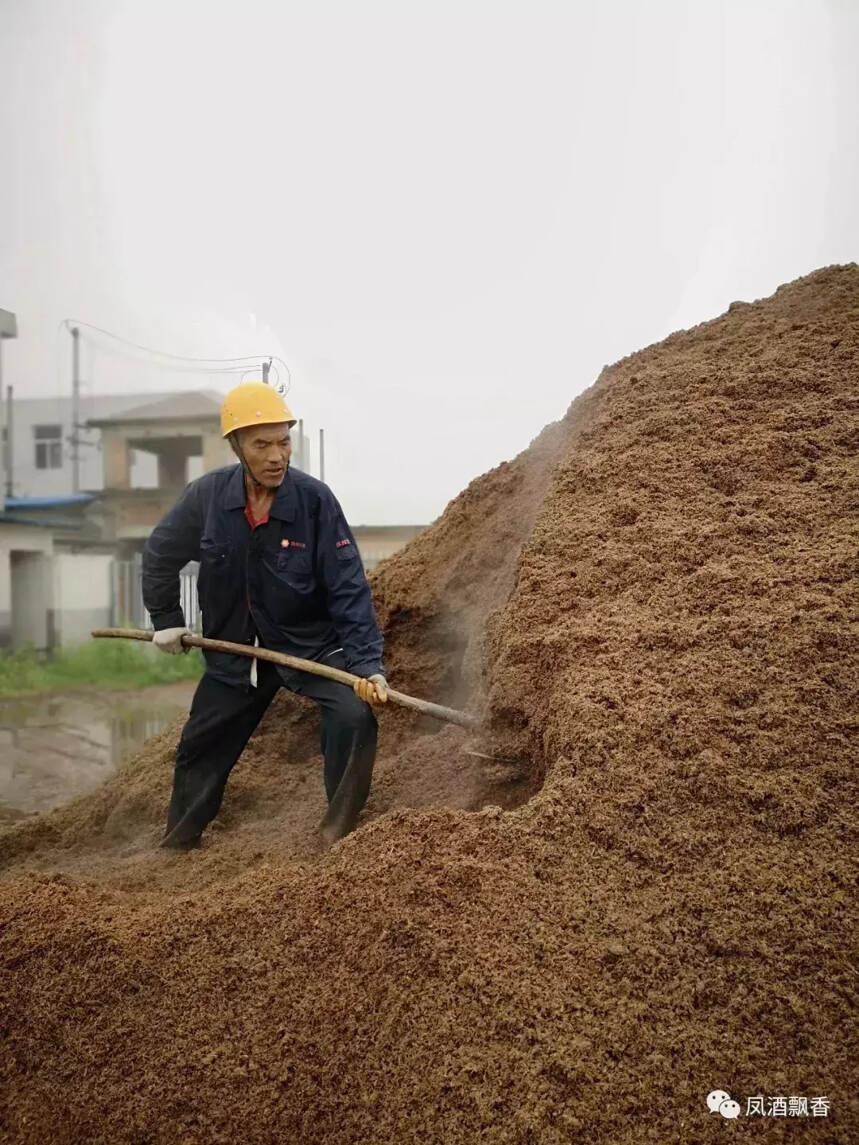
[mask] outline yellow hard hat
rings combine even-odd
[[[281,395],[269,385],[261,382],[247,382],[236,386],[226,395],[221,408],[221,424],[222,436],[226,437],[235,431],[252,425],[286,423],[291,427],[297,423]]]

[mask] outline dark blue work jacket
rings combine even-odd
[[[383,641],[376,623],[369,587],[355,541],[336,497],[324,483],[291,467],[273,499],[268,521],[252,530],[245,514],[244,474],[239,464],[211,471],[188,485],[177,502],[150,535],[143,552],[143,600],[156,630],[186,625],[179,601],[179,572],[188,561],[199,560],[198,593],[205,637],[252,644],[258,635],[261,646],[307,659],[322,660],[339,647],[344,650],[348,670],[362,676],[385,672],[381,661]],[[228,684],[250,686],[250,658],[206,651],[207,673]]]

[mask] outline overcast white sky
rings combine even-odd
[[[355,524],[429,522],[471,478],[516,453],[612,360],[823,265],[859,258],[859,0],[361,0],[232,0],[0,0],[0,306],[18,313],[20,338],[3,344],[5,381],[24,397],[69,392],[70,350],[57,324],[70,315],[171,353],[216,358],[271,352],[286,358],[294,377],[289,402],[311,428],[327,430],[326,476]],[[90,342],[84,350],[85,393],[208,387],[224,378],[175,373],[114,355]]]

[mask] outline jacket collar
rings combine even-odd
[[[269,515],[286,522],[295,521],[297,506],[297,500],[294,480],[289,472],[277,491]],[[228,479],[224,495],[224,505],[227,510],[240,509],[244,510],[246,502],[245,497],[244,472],[241,465],[237,463]]]

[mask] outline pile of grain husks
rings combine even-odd
[[[859,1140],[856,1088],[855,740],[859,665],[856,606],[859,391],[859,267],[828,268],[617,363],[521,456],[473,483],[432,526],[372,578],[393,682],[404,690],[487,711],[493,734],[484,742],[387,710],[372,805],[357,832],[325,854],[315,834],[322,803],[313,711],[281,696],[236,771],[222,815],[200,852],[176,856],[153,851],[164,812],[175,727],[93,796],[0,836],[2,1139],[11,1142],[196,1143],[605,1143],[714,1141],[739,1130],[773,1142],[800,1133],[821,1143]],[[749,1095],[828,1097],[827,1118],[758,1118],[743,1130],[707,1110],[705,1096],[718,1087],[744,1103]],[[469,746],[520,761],[506,766],[466,754]]]

